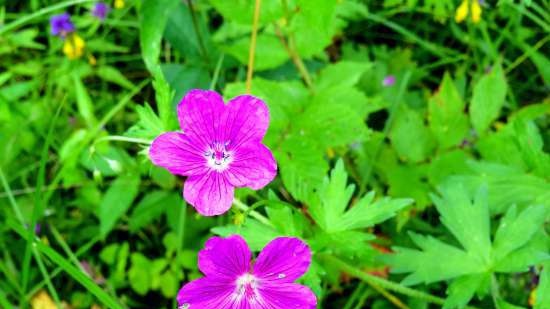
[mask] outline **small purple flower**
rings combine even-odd
[[[106,3],[102,2],[98,2],[96,3],[95,3],[92,9],[91,14],[100,20],[103,21],[106,17],[110,10],[110,8]]]
[[[185,284],[178,293],[177,300],[180,308],[217,309],[221,308],[232,309],[248,308],[295,309],[315,309],[317,301],[315,295],[308,287],[293,283],[307,271],[311,262],[311,252],[308,246],[298,238],[280,237],[273,240],[262,250],[255,262],[251,263],[252,254],[243,238],[237,234],[226,238],[212,237],[206,243],[204,249],[199,252],[198,266],[205,277]]]
[[[55,36],[59,36],[64,37],[69,33],[70,33],[74,32],[75,28],[70,18],[71,18],[69,14],[65,12],[65,13],[57,15],[55,15],[50,18],[51,34]]]
[[[386,87],[393,86],[395,83],[396,79],[394,75],[387,75],[383,80],[382,84]]]
[[[277,172],[277,166],[271,151],[261,143],[269,124],[269,111],[265,103],[256,97],[248,95],[237,96],[225,104],[222,97],[214,91],[190,90],[178,105],[178,115],[180,126],[183,132],[168,132],[157,137],[150,147],[149,156],[154,164],[165,168],[173,174],[188,176],[184,186],[183,194],[186,201],[195,207],[200,214],[207,216],[219,215],[225,212],[231,207],[234,196],[234,187],[248,187],[255,190],[261,189],[274,179]]]

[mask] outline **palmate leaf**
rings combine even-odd
[[[530,206],[518,214],[516,207],[511,207],[502,219],[491,244],[490,221],[487,190],[483,186],[474,195],[459,182],[451,182],[440,188],[440,196],[432,196],[443,223],[456,238],[463,248],[458,248],[429,236],[421,236],[411,232],[411,237],[420,250],[405,248],[395,248],[397,253],[384,258],[396,273],[410,273],[404,280],[405,284],[429,283],[446,280],[454,279],[447,291],[449,295],[443,308],[452,308],[461,307],[468,303],[476,291],[482,294],[487,291],[488,284],[487,279],[495,272],[512,272],[525,271],[531,266],[549,259],[547,237],[541,229],[549,209],[541,205]]]
[[[342,160],[339,160],[331,173],[331,178],[325,178],[321,186],[317,188],[317,192],[308,198],[310,213],[318,225],[326,232],[332,233],[364,228],[370,227],[395,215],[400,210],[412,203],[412,199],[395,199],[385,198],[374,201],[374,193],[372,192],[364,196],[348,210],[347,209],[355,188],[354,185],[347,185],[347,177]]]

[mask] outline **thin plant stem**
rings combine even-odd
[[[47,288],[53,299],[55,303],[57,308],[62,308],[60,299],[52,283],[48,273],[41,257],[37,249],[33,247],[32,249],[32,253],[38,265],[39,270],[41,273],[45,281],[46,285]]]
[[[193,0],[187,0],[187,3],[189,7],[189,11],[191,16],[192,22],[195,32],[201,53],[205,59],[207,63],[210,62],[207,50],[204,43],[198,24],[198,20],[197,19],[193,2]]]
[[[546,36],[540,40],[534,45],[531,47],[525,45],[525,49],[526,49],[524,53],[514,60],[514,62],[509,65],[504,71],[505,74],[508,74],[534,53],[535,52],[541,48],[549,41],[550,41],[550,35]]]
[[[257,35],[259,23],[261,0],[255,0],[255,6],[253,24],[251,39],[249,50],[249,54],[247,74],[246,81],[246,93],[250,93],[251,91],[253,73],[254,69],[254,65],[256,45]]]
[[[39,17],[64,8],[78,4],[97,1],[95,0],[71,0],[46,7],[39,10],[31,14],[25,16],[19,17],[13,22],[2,27],[0,27],[0,35],[1,35],[26,23],[34,19]]]
[[[348,274],[361,280],[372,286],[373,284],[388,290],[414,298],[417,298],[434,304],[443,305],[445,301],[444,299],[427,293],[403,286],[397,283],[366,273],[359,269],[333,256],[325,254],[317,254],[317,256],[324,260],[329,264],[347,273]]]
[[[300,56],[296,51],[294,42],[292,37],[289,37],[288,44],[279,26],[275,23],[275,32],[281,43],[304,81],[307,87],[312,91],[314,91],[312,80]]]
[[[239,200],[235,198],[233,202],[233,203],[237,208],[250,214],[250,216],[256,219],[262,223],[271,227],[273,227],[273,225],[267,217],[266,217],[254,210],[251,210],[250,207]]]
[[[216,65],[216,66],[209,88],[210,90],[214,90],[218,81],[219,75],[220,72],[223,64],[225,54],[223,53],[221,53],[221,54]]]

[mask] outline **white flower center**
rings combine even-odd
[[[246,273],[237,278],[236,283],[236,289],[233,296],[236,300],[240,300],[245,297],[250,304],[260,302],[259,296],[257,292],[258,284],[258,279],[250,273]]]
[[[216,171],[221,172],[226,169],[227,169],[229,165],[232,161],[232,152],[226,149],[230,142],[213,142],[204,154],[208,167]]]

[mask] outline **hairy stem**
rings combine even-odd
[[[246,86],[246,93],[251,93],[251,87],[254,68],[255,53],[258,28],[261,4],[261,0],[256,0],[255,3],[254,17],[253,22],[253,26],[249,51],[248,67],[247,71]]]

